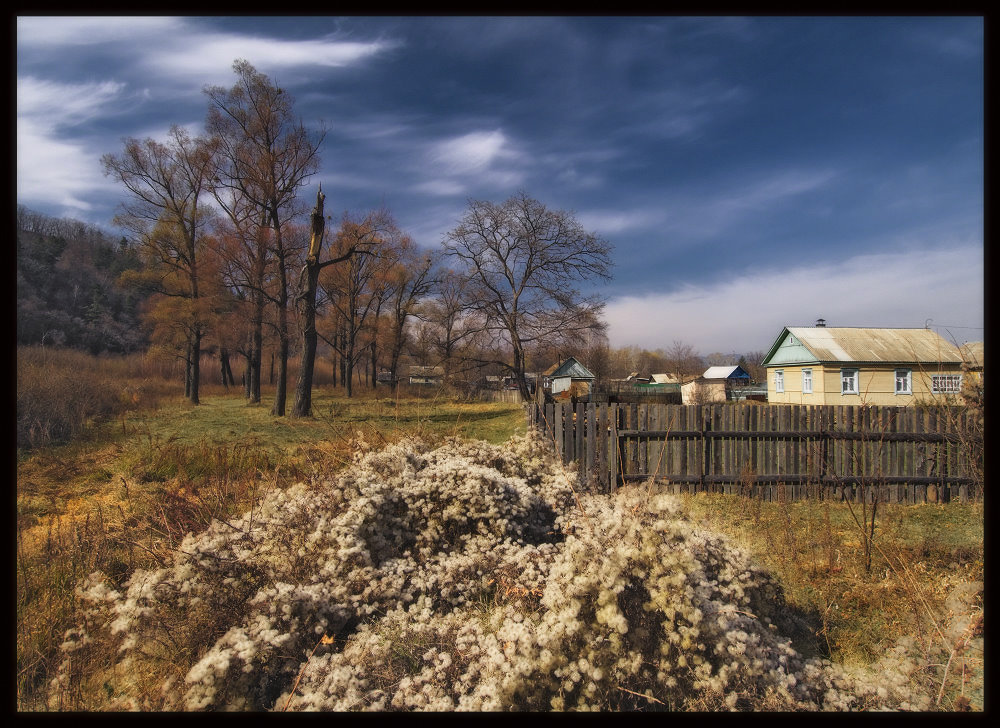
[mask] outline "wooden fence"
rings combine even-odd
[[[580,482],[605,493],[625,483],[654,479],[675,492],[720,492],[755,496],[768,500],[811,498],[846,498],[908,503],[966,501],[983,497],[983,430],[972,415],[961,408],[877,407],[725,404],[694,405],[565,403],[528,406],[529,424],[546,434],[565,463],[577,463]]]
[[[481,401],[504,403],[510,403],[517,404],[522,402],[522,397],[519,390],[498,390],[482,389],[475,396]]]

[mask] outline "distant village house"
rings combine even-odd
[[[767,370],[768,403],[906,406],[922,400],[942,400],[960,395],[963,375],[963,359],[961,351],[930,329],[827,327],[819,321],[815,327],[784,327],[769,349],[762,364]]]
[[[411,366],[409,370],[409,384],[414,385],[441,385],[443,381],[444,371],[442,367],[438,366]]]

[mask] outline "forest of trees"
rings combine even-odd
[[[33,343],[76,348],[96,353],[102,352],[129,353],[145,348],[149,342],[140,325],[140,310],[144,295],[119,284],[124,272],[140,270],[141,263],[135,250],[122,238],[116,240],[108,233],[98,228],[78,221],[52,218],[18,205],[16,211],[16,295],[17,307],[16,340],[20,345]]]
[[[438,248],[419,246],[385,207],[327,215],[321,185],[310,215],[307,186],[318,169],[324,131],[307,129],[295,114],[292,97],[244,60],[234,62],[235,85],[205,88],[208,105],[204,134],[197,136],[175,125],[164,140],[128,138],[119,152],[103,155],[104,173],[121,184],[125,198],[113,222],[128,234],[118,238],[85,223],[51,218],[19,206],[17,212],[17,342],[117,353],[148,350],[183,363],[185,396],[198,403],[202,361],[211,356],[225,385],[242,387],[249,402],[260,402],[262,380],[274,386],[273,414],[285,415],[290,361],[299,363],[292,415],[309,415],[315,358],[326,358],[335,384],[351,395],[355,386],[392,386],[405,379],[408,365],[441,366],[447,383],[459,389],[476,387],[488,375],[509,376],[526,392],[525,372],[540,372],[573,354],[599,377],[624,377],[633,372],[696,375],[712,364],[740,364],[758,380],[761,353],[701,355],[681,341],[655,351],[609,348],[601,298],[579,294],[579,284],[611,277],[611,244],[583,229],[571,213],[550,209],[521,191],[502,202],[474,201]]]

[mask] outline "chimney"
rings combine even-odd
[[[825,327],[826,325],[825,319],[820,318],[816,320],[815,326],[818,327]]]

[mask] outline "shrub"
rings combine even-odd
[[[436,449],[412,438],[357,457],[353,465],[334,480],[270,492],[259,509],[186,538],[170,566],[135,573],[119,592],[97,572],[78,591],[88,607],[65,641],[63,666],[50,685],[50,708],[71,707],[72,686],[84,667],[102,660],[146,667],[158,692],[118,676],[105,682],[118,707],[253,710],[638,710],[848,710],[882,708],[923,709],[932,704],[904,648],[888,656],[877,680],[818,658],[803,658],[782,635],[789,611],[778,583],[725,538],[693,524],[674,497],[629,487],[612,496],[575,494],[574,478],[530,435],[499,446],[453,439]]]
[[[35,346],[20,346],[17,351],[17,413],[16,436],[17,448],[36,448],[68,441],[84,432],[88,424],[97,418],[114,416],[132,409],[153,406],[164,384],[157,373],[149,377],[143,357],[95,356],[77,350]]]

